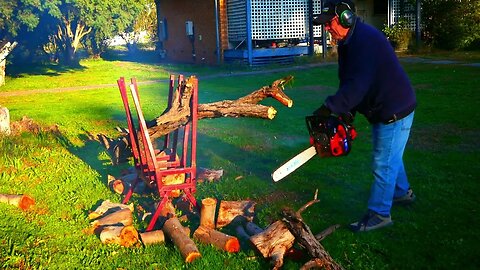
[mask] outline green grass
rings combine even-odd
[[[51,70],[41,67],[36,70],[13,70],[1,92],[116,83],[118,77],[138,77],[140,81],[166,79],[170,71],[200,74],[200,103],[237,98],[288,74],[295,75],[295,82],[286,88],[286,92],[294,101],[293,108],[286,108],[271,99],[261,103],[274,106],[279,112],[273,120],[224,118],[199,121],[198,166],[214,169],[224,169],[225,175],[219,182],[198,184],[197,199],[213,196],[228,200],[250,199],[256,201],[256,223],[264,227],[277,218],[280,210],[285,206],[298,208],[310,200],[318,188],[320,201],[302,214],[305,221],[315,234],[333,224],[342,224],[341,228],[322,242],[328,252],[347,269],[479,269],[478,255],[479,231],[474,229],[480,225],[478,184],[479,158],[478,67],[421,63],[403,63],[415,87],[419,105],[417,110],[410,140],[405,153],[405,162],[411,183],[417,195],[416,204],[406,207],[395,206],[391,211],[395,226],[364,234],[353,234],[345,226],[360,217],[365,211],[372,177],[370,170],[370,127],[361,115],[355,121],[359,135],[349,156],[329,159],[314,158],[281,182],[273,184],[269,174],[283,162],[309,145],[304,118],[320,105],[327,95],[334,93],[337,82],[335,65],[266,74],[201,79],[204,75],[225,74],[225,68],[199,67],[137,63],[116,59],[115,61],[83,60],[79,70]],[[119,175],[120,170],[131,165],[113,166],[107,154],[100,144],[87,138],[86,133],[104,133],[114,137],[118,135],[113,127],[126,125],[119,93],[115,86],[106,86],[98,89],[14,96],[0,96],[0,104],[9,108],[13,122],[25,115],[46,127],[57,125],[60,133],[24,134],[0,138],[0,193],[28,194],[36,198],[35,208],[25,212],[5,204],[0,204],[0,268],[15,269],[270,269],[268,262],[248,249],[236,254],[226,254],[211,247],[198,244],[203,257],[186,266],[173,244],[127,248],[101,244],[97,236],[88,232],[89,226],[87,215],[101,200],[121,201],[121,197],[109,190],[106,184],[108,174]],[[142,102],[147,119],[157,116],[165,109],[167,82],[139,85]],[[297,269],[305,262],[286,259],[284,269]],[[136,218],[137,229],[145,228],[145,223]],[[134,197],[133,201],[137,206],[141,198]],[[228,72],[249,70],[243,67]]]

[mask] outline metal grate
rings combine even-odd
[[[409,1],[401,0],[392,0],[392,5],[391,20],[392,24],[398,23],[397,22],[401,19],[407,19],[409,23],[409,28],[414,31],[416,24],[416,14],[415,5],[411,4]]]
[[[289,39],[298,39],[302,40],[308,38],[308,0],[250,0],[251,30],[251,39],[256,40]],[[228,0],[227,4],[229,35],[230,40],[235,41],[241,41],[237,38],[244,34],[243,38],[246,38],[246,29],[247,21],[246,10],[247,0]],[[314,14],[320,13],[321,9],[321,0],[313,0]],[[314,37],[321,37],[321,27],[315,25],[314,30]]]

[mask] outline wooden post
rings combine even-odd
[[[202,226],[206,228],[214,229],[215,227],[215,217],[217,201],[213,198],[206,198],[202,200],[201,212],[200,219],[200,226]]]
[[[163,231],[167,237],[171,239],[174,244],[179,250],[182,256],[187,263],[191,262],[200,257],[201,255],[192,239],[185,233],[184,228],[181,224],[177,217],[170,217],[165,223],[163,227]]]
[[[228,235],[221,232],[208,227],[200,226],[194,233],[194,238],[205,244],[211,244],[217,248],[231,253],[240,251],[240,244],[237,238],[233,236]]]

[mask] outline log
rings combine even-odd
[[[106,215],[98,219],[94,220],[91,224],[93,228],[103,227],[108,226],[128,226],[133,224],[133,217],[131,209],[125,208]]]
[[[291,107],[293,102],[283,91],[286,84],[293,82],[293,76],[288,76],[275,80],[271,85],[262,87],[247,95],[236,100],[226,100],[203,104],[198,104],[197,115],[197,119],[225,117],[252,117],[266,119],[273,119],[277,112],[272,106],[265,106],[257,103],[266,98],[270,97],[278,101],[285,106]],[[190,101],[192,94],[193,86],[192,79],[195,77],[190,77],[178,86],[179,90],[175,92],[171,106],[160,115],[154,119],[147,122],[148,131],[152,141],[180,128],[190,121]],[[112,158],[114,164],[125,162],[127,157],[132,155],[129,146],[128,134],[122,134],[118,139],[110,139],[103,135],[97,136],[99,141],[107,148]],[[181,96],[177,95],[181,92]]]
[[[129,205],[118,203],[114,203],[109,200],[106,200],[102,202],[100,206],[99,206],[92,212],[88,215],[89,219],[95,219],[105,214],[111,213],[120,210],[125,209],[129,209],[132,213],[134,209],[133,204],[129,204]]]
[[[213,198],[206,198],[202,200],[202,204],[200,214],[200,226],[207,228],[214,229],[215,227],[215,217],[217,201]]]
[[[263,229],[254,223],[252,222],[246,222],[245,225],[246,232],[252,236],[263,232],[265,230]]]
[[[26,210],[35,205],[35,200],[31,197],[27,195],[16,195],[4,194],[0,194],[0,202],[5,203],[16,206],[23,210]]]
[[[276,221],[269,226],[261,233],[254,235],[250,238],[251,243],[252,243],[264,258],[271,258],[271,262],[273,266],[273,269],[280,269],[283,264],[283,258],[285,254],[294,244],[295,238],[289,230],[282,221]]]
[[[214,170],[198,167],[197,169],[197,173],[196,180],[197,178],[197,183],[201,183],[205,181],[212,182],[219,180],[223,175],[224,172],[222,168],[222,170]]]
[[[199,226],[194,233],[194,238],[205,244],[210,244],[219,249],[231,253],[238,252],[240,249],[240,244],[237,238],[213,229],[203,226]]]
[[[221,201],[218,215],[217,219],[216,228],[221,228],[231,223],[237,216],[241,216],[245,217],[248,221],[252,221],[254,216],[254,208],[256,203],[251,201]]]
[[[155,231],[144,232],[139,234],[141,242],[146,246],[149,245],[163,243],[165,242],[165,236],[163,231],[161,230],[153,230]]]
[[[138,242],[139,238],[138,231],[131,225],[126,226],[105,226],[101,231],[99,237],[102,243],[107,244],[111,244],[111,243],[120,245],[126,247],[132,246]]]
[[[163,231],[168,238],[171,239],[174,244],[179,250],[182,256],[185,260],[185,262],[189,263],[202,256],[201,255],[192,239],[185,233],[184,229],[177,217],[170,217],[165,223],[163,227]]]
[[[308,254],[313,258],[316,258],[320,260],[313,260],[316,262],[321,261],[320,265],[321,265],[327,269],[343,269],[342,266],[335,262],[329,254],[319,242],[312,233],[309,227],[304,223],[302,218],[299,213],[292,210],[292,209],[287,208],[282,211],[282,220],[290,232],[294,235],[297,242],[298,243],[307,250]]]

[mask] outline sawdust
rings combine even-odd
[[[36,122],[32,119],[26,116],[22,116],[21,120],[12,122],[10,126],[11,128],[12,135],[20,134],[24,132],[29,132],[34,134],[37,135],[42,132],[44,132],[56,134],[60,134],[59,130],[58,125],[46,126],[41,125]]]

